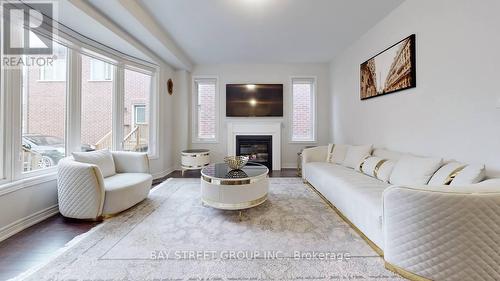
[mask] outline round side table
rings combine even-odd
[[[197,170],[201,169],[209,164],[210,160],[210,151],[207,149],[189,149],[181,151],[181,174],[183,175],[186,170]]]

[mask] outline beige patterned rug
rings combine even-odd
[[[383,260],[333,211],[310,189],[298,178],[271,178],[269,200],[260,206],[244,211],[241,221],[237,211],[223,211],[202,206],[200,202],[199,179],[172,179],[159,185],[144,202],[118,216],[111,218],[85,234],[77,238],[45,265],[19,276],[20,280],[238,280],[401,280],[398,276],[384,269]]]

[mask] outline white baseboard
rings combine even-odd
[[[156,173],[152,174],[154,180],[165,177],[166,176],[172,172],[176,170],[175,169],[174,167],[171,167],[163,171]]]
[[[24,218],[18,220],[0,229],[0,241],[2,241],[27,228],[46,219],[59,213],[58,205],[54,205],[30,215]]]

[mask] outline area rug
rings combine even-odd
[[[148,199],[131,209],[106,221],[72,242],[45,265],[20,275],[16,280],[243,280],[402,280],[398,276],[385,269],[383,260],[316,194],[298,178],[270,178],[270,191],[268,201],[257,207],[243,211],[241,218],[237,211],[222,211],[201,205],[200,197],[200,179],[171,179],[155,188]]]

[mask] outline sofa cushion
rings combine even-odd
[[[338,164],[342,163],[344,161],[349,145],[339,144],[329,144],[328,149],[328,153],[327,160],[326,162]]]
[[[369,157],[364,160],[362,165],[361,166],[361,171],[365,174],[372,177],[375,177],[374,171],[379,169],[382,164],[388,160],[378,157]]]
[[[373,145],[362,145],[360,146],[349,146],[346,153],[344,161],[342,163],[343,166],[351,168],[359,168],[360,165],[363,160],[371,154],[372,146]]]
[[[378,179],[386,183],[388,183],[394,167],[396,163],[396,160],[387,160],[381,164],[379,168],[374,171],[374,176]]]
[[[371,240],[381,248],[383,248],[382,219],[382,192],[390,185],[346,167],[329,163],[319,162],[306,163],[305,175],[305,179],[313,186],[338,209],[354,224]],[[363,205],[363,208],[358,207]]]
[[[485,165],[468,165],[461,171],[456,176],[453,180],[450,185],[455,186],[462,185],[475,184],[481,182],[485,177]]]
[[[112,154],[109,150],[105,149],[106,150],[100,150],[88,152],[73,152],[72,154],[75,161],[89,164],[93,164],[97,166],[100,170],[103,177],[107,177],[115,175],[116,173],[115,165]]]
[[[406,155],[401,158],[395,165],[390,177],[390,184],[409,185],[426,185],[435,172],[442,166],[442,159],[432,158],[428,158]]]
[[[148,196],[152,183],[152,177],[150,174],[142,173],[119,173],[104,179],[105,196],[105,200],[103,208],[103,215],[115,214],[131,207],[143,200]]]
[[[461,170],[463,170],[466,165],[458,162],[450,162],[441,167],[432,177],[429,182],[428,185],[435,186],[445,185],[449,185],[457,174],[461,172]]]

